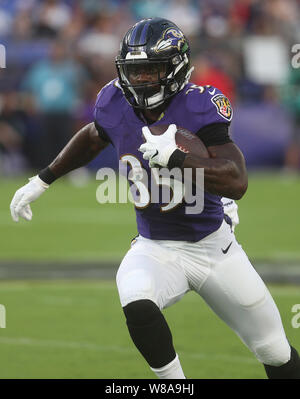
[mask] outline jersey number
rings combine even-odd
[[[182,203],[184,196],[184,185],[182,182],[180,170],[178,169],[177,173],[171,173],[168,169],[164,168],[160,170],[156,168],[151,169],[151,177],[149,178],[146,170],[143,168],[141,163],[138,158],[133,155],[129,154],[121,157],[122,164],[129,164],[131,169],[128,175],[128,180],[132,183],[130,189],[134,204],[137,209],[143,209],[147,207],[152,203],[159,203],[160,192],[159,188],[165,185],[166,189],[162,193],[162,202],[165,204],[160,206],[161,212],[165,212],[170,211]],[[150,188],[149,185],[149,179],[150,181]]]

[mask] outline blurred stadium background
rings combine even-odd
[[[16,189],[48,164],[76,131],[92,120],[93,106],[97,93],[105,84],[116,76],[114,62],[121,38],[131,25],[141,18],[155,16],[165,17],[177,23],[190,39],[195,69],[191,80],[198,85],[213,84],[228,96],[234,107],[231,135],[244,153],[249,171],[249,190],[239,204],[240,223],[236,232],[239,240],[272,292],[281,312],[291,342],[299,348],[299,331],[291,326],[291,307],[300,301],[299,289],[300,275],[299,219],[300,117],[300,57],[298,66],[292,49],[300,40],[300,0],[78,0],[0,0],[0,42],[6,49],[6,67],[0,69],[0,303],[7,307],[7,328],[0,329],[1,377],[9,378],[152,378],[151,374],[129,341],[113,280],[118,265],[136,231],[134,211],[131,205],[98,204],[96,200],[96,171],[103,166],[118,167],[113,147],[109,147],[87,167],[57,181],[41,199],[32,206],[34,217],[30,224],[23,221],[16,224],[10,219],[9,204]],[[177,307],[166,310],[187,376],[194,378],[264,378],[264,374],[252,356],[223,324],[191,293]]]

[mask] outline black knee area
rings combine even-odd
[[[123,309],[126,319],[129,332],[134,343],[140,352],[152,368],[159,368],[164,366],[169,363],[175,358],[176,354],[175,350],[173,346],[172,337],[169,327],[162,313],[156,304],[150,300],[145,299],[132,302],[124,307]]]
[[[124,313],[126,317],[127,323],[130,323],[132,325],[141,326],[146,325],[163,316],[161,312],[156,304],[150,300],[139,300],[130,303],[123,308]]]
[[[289,361],[287,363],[277,367],[276,366],[264,365],[266,373],[269,379],[300,379],[300,358],[298,353],[296,349],[291,346],[291,357]]]

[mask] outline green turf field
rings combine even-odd
[[[0,378],[147,378],[155,378],[152,373],[132,344],[123,317],[114,282],[88,281],[83,282],[67,281],[37,282],[0,282],[1,301],[6,305],[6,329],[0,329],[0,351],[1,355],[0,370]],[[177,305],[165,310],[165,314],[172,330],[175,345],[187,377],[192,378],[265,378],[263,368],[229,328],[210,311],[199,296],[190,292]],[[299,302],[299,287],[285,286],[270,286],[271,291],[279,307],[290,342],[299,348],[299,340],[300,329],[292,328],[291,321],[293,315],[291,311],[292,305]]]
[[[93,261],[120,260],[128,248],[131,238],[136,235],[135,216],[132,204],[110,204],[100,205],[96,200],[96,190],[99,184],[96,180],[91,179],[88,185],[80,188],[72,186],[68,179],[63,179],[54,183],[47,192],[37,202],[32,205],[34,216],[31,222],[21,221],[17,224],[12,221],[9,212],[9,204],[16,189],[26,182],[26,178],[15,180],[0,180],[1,193],[0,200],[0,231],[1,235],[0,250],[0,259],[13,260],[39,260]],[[275,175],[250,175],[248,191],[243,199],[239,201],[240,224],[236,231],[237,237],[251,259],[265,259],[273,261],[300,260],[299,230],[300,218],[299,208],[300,188],[300,179],[295,180]]]

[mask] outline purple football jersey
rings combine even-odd
[[[188,214],[185,209],[187,205],[184,201],[167,212],[162,212],[162,203],[149,203],[142,208],[135,207],[138,232],[143,237],[160,240],[168,240],[199,241],[219,228],[223,220],[224,216],[221,197],[205,192],[204,197],[204,208],[202,212],[197,214]],[[104,87],[98,95],[95,106],[94,115],[96,121],[105,131],[115,148],[120,159],[130,154],[146,171],[150,180],[151,172],[148,162],[143,159],[143,155],[138,149],[144,140],[141,128],[147,124],[136,115],[133,108],[127,102],[118,84],[119,80],[115,79]],[[214,123],[229,123],[232,117],[232,112],[230,104],[226,97],[217,89],[213,87],[200,87],[189,83],[174,97],[161,119],[150,126],[175,124],[186,129],[195,134],[201,127]]]

